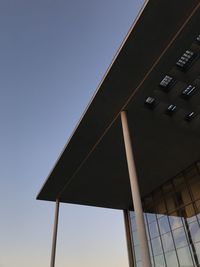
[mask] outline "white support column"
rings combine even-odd
[[[141,199],[136,170],[133,154],[131,141],[128,124],[126,113],[127,112],[123,111],[121,113],[121,117],[122,127],[124,139],[126,155],[128,167],[132,196],[134,209],[135,212],[136,224],[138,232],[138,236],[140,245],[142,262],[143,267],[151,267],[151,261],[146,232],[143,214]]]
[[[51,256],[51,260],[50,267],[54,267],[55,265],[55,259],[56,251],[57,235],[58,225],[59,209],[59,200],[57,199],[56,198],[55,214],[54,223],[53,234],[52,247]]]
[[[128,210],[123,210],[124,217],[124,221],[126,236],[127,248],[128,252],[129,266],[129,267],[133,267],[135,266],[134,262],[135,262],[134,258],[133,243],[132,237],[131,230],[130,215]]]

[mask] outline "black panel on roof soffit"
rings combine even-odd
[[[182,119],[183,113],[194,107],[198,110],[198,105],[194,104],[195,100],[185,100],[177,95],[183,84],[192,83],[192,77],[198,73],[200,63],[197,57],[192,63],[192,68],[184,71],[176,64],[186,50],[196,47],[195,53],[199,54],[198,45],[198,40],[200,20],[199,1],[183,1],[173,0],[149,1],[129,35],[106,76],[102,82],[97,92],[63,152],[38,195],[37,199],[54,201],[58,197],[64,202],[105,207],[122,209],[132,206],[131,196],[123,145],[119,112],[126,106],[130,123],[131,134],[134,141],[134,151],[141,190],[143,195],[152,190],[160,183],[174,175],[192,161],[198,160],[200,149],[193,150],[200,146],[198,131],[199,123],[198,118],[188,126],[188,122]],[[165,75],[176,76],[175,90],[163,90],[160,84]],[[145,99],[151,96],[156,100],[155,108],[150,109],[144,105]],[[172,99],[176,99],[175,103],[178,108],[176,116],[167,113],[170,104],[174,104]],[[180,109],[185,111],[180,115]],[[166,162],[170,163],[166,169]]]

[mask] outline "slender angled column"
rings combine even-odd
[[[151,267],[151,260],[150,255],[147,238],[144,220],[142,206],[141,199],[136,170],[133,154],[132,147],[129,130],[127,118],[125,110],[121,112],[121,117],[122,127],[124,139],[126,155],[128,167],[129,176],[133,202],[134,210],[135,212],[136,224],[138,232],[138,236],[140,244],[141,252],[142,263],[143,267]]]
[[[129,267],[133,267],[135,266],[134,264],[134,260],[133,243],[131,231],[130,219],[130,215],[128,210],[123,210],[124,217],[124,221],[126,236],[127,245],[128,253],[129,263]]]
[[[52,247],[51,256],[51,260],[50,267],[54,267],[55,265],[55,259],[56,251],[57,235],[58,224],[59,210],[59,200],[57,199],[56,198],[55,214],[54,223],[53,234]]]

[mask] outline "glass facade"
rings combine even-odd
[[[158,188],[142,200],[143,204],[144,214],[149,246],[151,255],[152,266],[157,267],[200,267],[200,163],[195,163],[175,177]],[[137,236],[137,229],[135,221],[135,215],[132,210],[130,213],[133,242],[135,257],[135,266],[140,267],[142,266],[139,240]]]

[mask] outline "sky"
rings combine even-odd
[[[143,0],[98,0],[0,0],[0,134],[0,267],[49,267],[54,213],[54,203],[36,200],[36,196],[72,132],[80,117],[90,100],[143,3]],[[123,215],[121,211],[65,204],[61,204],[59,222],[56,262],[57,267],[128,267]]]

